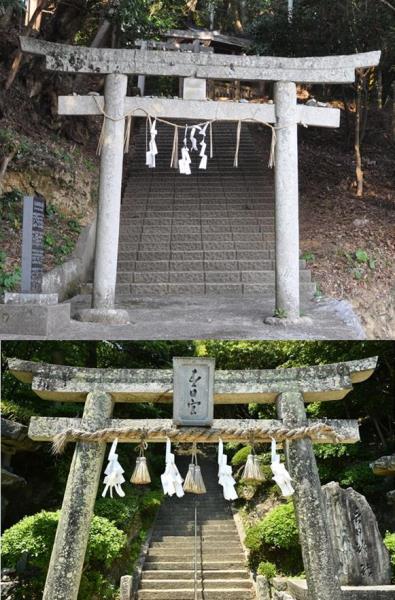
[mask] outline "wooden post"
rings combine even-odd
[[[341,598],[341,589],[336,570],[334,558],[330,540],[319,476],[311,440],[307,438],[285,443],[286,460],[288,469],[293,481],[295,492],[293,497],[308,588],[308,600],[333,600]],[[298,391],[289,391],[279,395],[277,401],[278,416],[283,419],[284,426],[304,426],[307,422],[303,394]]]
[[[110,309],[114,308],[115,296],[120,218],[120,210],[122,179],[125,121],[124,116],[127,81],[127,76],[122,74],[108,74],[106,78],[104,95],[105,101],[105,112],[111,118],[105,119],[103,147],[101,151],[100,182],[96,239],[93,302],[93,307],[99,309]]]
[[[76,445],[70,469],[62,506],[60,518],[53,547],[43,596],[43,600],[77,600],[89,534],[90,526],[106,447],[105,443],[80,443]],[[81,425],[88,430],[94,430],[105,427],[112,414],[113,404],[111,394],[100,392],[90,392],[86,400]]]
[[[294,319],[300,316],[299,301],[299,227],[298,202],[298,159],[297,132],[298,110],[296,96],[296,84],[291,82],[276,82],[274,88],[274,96],[276,116],[276,126],[279,128],[276,133],[275,170],[275,246],[276,316]]]

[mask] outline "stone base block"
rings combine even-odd
[[[21,335],[40,336],[56,336],[57,332],[65,328],[70,322],[70,304],[12,304],[9,303],[0,305],[0,334],[13,334],[17,337]]]
[[[4,304],[22,304],[26,305],[30,304],[39,305],[54,305],[58,304],[58,293],[16,293],[6,292],[4,296]]]
[[[395,585],[380,585],[378,586],[342,586],[342,593],[341,600],[393,600],[395,597]],[[288,590],[296,600],[308,600],[307,589],[307,584],[305,580],[288,580]]]
[[[297,325],[302,325],[311,326],[313,322],[310,317],[306,317],[286,318],[276,317],[268,317],[263,320],[265,324],[277,327],[281,327],[285,329],[290,326]]]
[[[81,309],[75,313],[74,318],[79,321],[93,323],[98,323],[114,325],[123,325],[130,324],[130,318],[127,310],[119,309]]]
[[[120,580],[120,600],[132,600],[133,594],[132,596],[133,586],[133,577],[128,575],[124,576],[122,576]]]

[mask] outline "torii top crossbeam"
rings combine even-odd
[[[274,403],[278,395],[290,389],[301,392],[305,402],[313,402],[343,399],[353,388],[353,384],[364,381],[372,375],[377,363],[377,357],[352,361],[302,368],[258,370],[216,370],[214,385],[214,404]],[[165,369],[102,369],[70,367],[13,359],[9,359],[9,368],[13,375],[25,383],[31,383],[33,391],[43,399],[59,401],[84,401],[88,393],[95,390],[110,393],[114,402],[138,402],[171,403],[173,390],[173,371]]]
[[[101,49],[70,46],[20,36],[20,42],[22,51],[46,57],[47,70],[80,73],[107,74],[111,73],[176,76],[209,79],[295,81],[306,83],[342,83],[355,81],[355,68],[376,66],[380,59],[380,51],[343,56],[292,58],[252,56],[241,56],[201,53],[192,54],[184,53],[180,54],[134,49]]]

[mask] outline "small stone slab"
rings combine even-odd
[[[97,308],[93,309],[83,309],[75,313],[74,318],[79,321],[90,323],[98,323],[112,325],[125,325],[130,324],[130,318],[127,310],[119,309],[106,309]]]
[[[380,586],[342,586],[341,600],[393,600],[395,596],[395,585],[384,585]],[[308,600],[307,584],[305,580],[288,580],[288,589],[295,599],[296,600]]]
[[[214,405],[213,396],[215,364],[215,359],[211,358],[187,357],[189,358],[173,358],[173,421],[176,425],[193,426],[207,426],[212,425],[213,419],[213,409]]]
[[[20,293],[6,292],[4,295],[4,304],[25,304],[54,305],[58,304],[58,293]]]
[[[66,303],[53,305],[51,304],[12,304],[8,303],[0,305],[0,334],[9,334],[17,336],[22,335],[53,336],[58,334],[59,330],[67,327],[70,322],[70,304]]]

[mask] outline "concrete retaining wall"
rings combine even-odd
[[[68,260],[61,265],[44,274],[42,288],[42,293],[57,293],[60,301],[67,299],[79,292],[80,285],[92,278],[96,237],[96,217],[93,222],[85,227],[81,232],[74,251]]]

